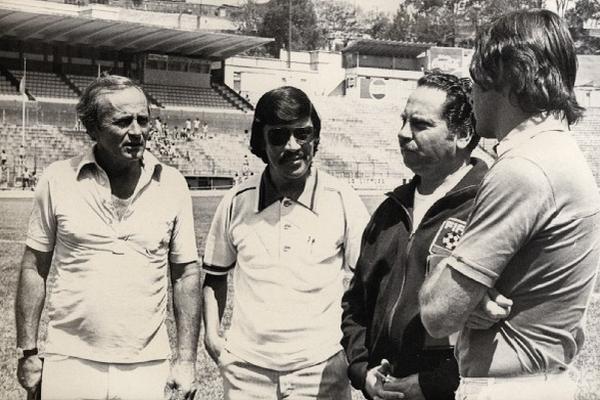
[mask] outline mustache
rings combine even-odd
[[[279,163],[285,163],[291,160],[302,158],[304,157],[304,153],[302,151],[298,151],[292,152],[287,151],[283,153],[279,159]]]
[[[144,143],[145,139],[145,138],[141,137],[133,137],[128,140],[125,144],[126,145],[140,145]]]

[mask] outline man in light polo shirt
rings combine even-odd
[[[350,399],[350,387],[346,372],[347,362],[341,346],[341,303],[344,268],[354,267],[359,251],[361,235],[369,216],[361,200],[350,187],[313,166],[313,157],[319,144],[320,120],[314,107],[304,92],[294,87],[282,87],[266,93],[257,103],[250,141],[251,151],[267,164],[263,174],[250,178],[232,189],[224,196],[215,214],[207,239],[203,268],[207,272],[203,294],[206,348],[222,371],[225,400],[291,398]],[[227,273],[233,269],[234,300],[231,326],[224,341],[218,334],[227,296]]]
[[[455,350],[462,378],[456,399],[530,399],[565,400],[574,398],[576,387],[567,370],[583,344],[583,319],[594,285],[600,253],[600,198],[594,178],[568,127],[580,117],[583,110],[577,103],[573,90],[577,67],[573,43],[566,26],[555,13],[545,10],[511,12],[499,18],[479,36],[471,66],[471,75],[474,81],[473,100],[477,131],[481,136],[498,139],[498,159],[484,178],[462,239],[450,257],[442,261],[423,286],[420,299],[422,321],[433,336],[443,336],[462,330]],[[493,287],[514,301],[509,317],[485,329],[472,329],[464,326],[468,316],[481,300],[488,289]]]
[[[16,304],[17,344],[21,352],[17,372],[19,383],[32,394],[41,386],[41,399],[164,399],[167,383],[171,394],[192,398],[197,344],[200,322],[200,270],[198,266],[191,200],[185,180],[178,171],[161,163],[145,149],[150,120],[148,103],[141,88],[127,78],[116,76],[102,76],[95,80],[83,93],[77,108],[80,119],[95,142],[94,146],[79,156],[50,164],[37,186],[19,278]],[[166,326],[169,274],[173,285],[173,297],[177,334],[177,353],[169,375],[170,346]],[[46,293],[46,282],[52,262],[55,274],[49,285],[49,320],[42,362],[37,350],[38,328]]]

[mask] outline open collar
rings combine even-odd
[[[151,179],[160,180],[162,169],[162,165],[159,161],[153,154],[146,150],[141,161],[142,167],[142,173],[141,180],[145,183],[149,182]],[[92,147],[88,148],[79,161],[76,167],[76,173],[77,179],[81,179],[83,171],[84,171],[88,168],[94,168],[105,173],[102,167],[98,163],[95,156],[95,149],[97,145],[95,143]]]
[[[272,204],[283,199],[284,197],[277,189],[274,184],[270,175],[269,168],[267,165],[261,176],[255,211],[260,212]],[[307,180],[303,191],[295,202],[305,207],[315,213],[317,213],[316,206],[316,200],[319,184],[318,173],[317,169],[311,166]]]

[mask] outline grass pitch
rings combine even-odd
[[[17,270],[23,251],[27,222],[31,205],[31,199],[0,199],[0,400],[25,400],[25,394],[16,380],[16,364],[14,306]],[[600,400],[600,298],[596,294],[588,314],[586,343],[575,363],[579,385],[578,400]],[[221,380],[216,367],[205,351],[200,339],[197,364],[197,378],[200,383],[196,400],[216,400],[222,398]],[[220,199],[219,197],[194,197],[194,219],[199,251],[202,252],[205,239],[213,214]],[[371,212],[383,197],[363,197],[363,199]],[[354,392],[352,397],[356,400],[364,398],[360,393]],[[173,331],[173,322],[171,316],[168,321],[169,330]],[[44,316],[42,322],[42,337],[44,322]]]

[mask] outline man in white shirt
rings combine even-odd
[[[226,400],[302,398],[350,400],[350,385],[346,374],[347,362],[341,346],[341,304],[344,270],[355,266],[363,230],[369,216],[361,200],[350,187],[313,166],[313,158],[319,144],[320,120],[314,107],[304,92],[294,87],[282,87],[266,93],[257,104],[252,128],[251,151],[267,164],[263,173],[249,178],[226,194],[219,205],[208,233],[203,265],[206,275],[203,295],[206,349],[220,367]],[[227,298],[227,273],[233,270],[234,301],[231,326],[224,341],[218,334],[220,322]]]
[[[150,122],[148,102],[141,88],[127,78],[111,75],[98,77],[83,93],[77,108],[79,116],[95,144],[82,155],[50,164],[37,186],[19,278],[16,305],[17,343],[20,353],[17,374],[19,382],[31,395],[37,391],[41,381],[41,396],[44,400],[97,399],[163,399],[166,385],[188,398],[193,397],[197,343],[200,323],[200,270],[198,266],[191,200],[185,180],[178,171],[161,163],[145,149]],[[177,352],[172,368],[168,359],[171,351],[166,326],[169,274],[173,285],[173,303],[177,334]],[[52,262],[56,276],[48,290],[49,320],[45,345],[42,353],[38,355],[37,342],[40,317],[46,297],[46,282]]]

